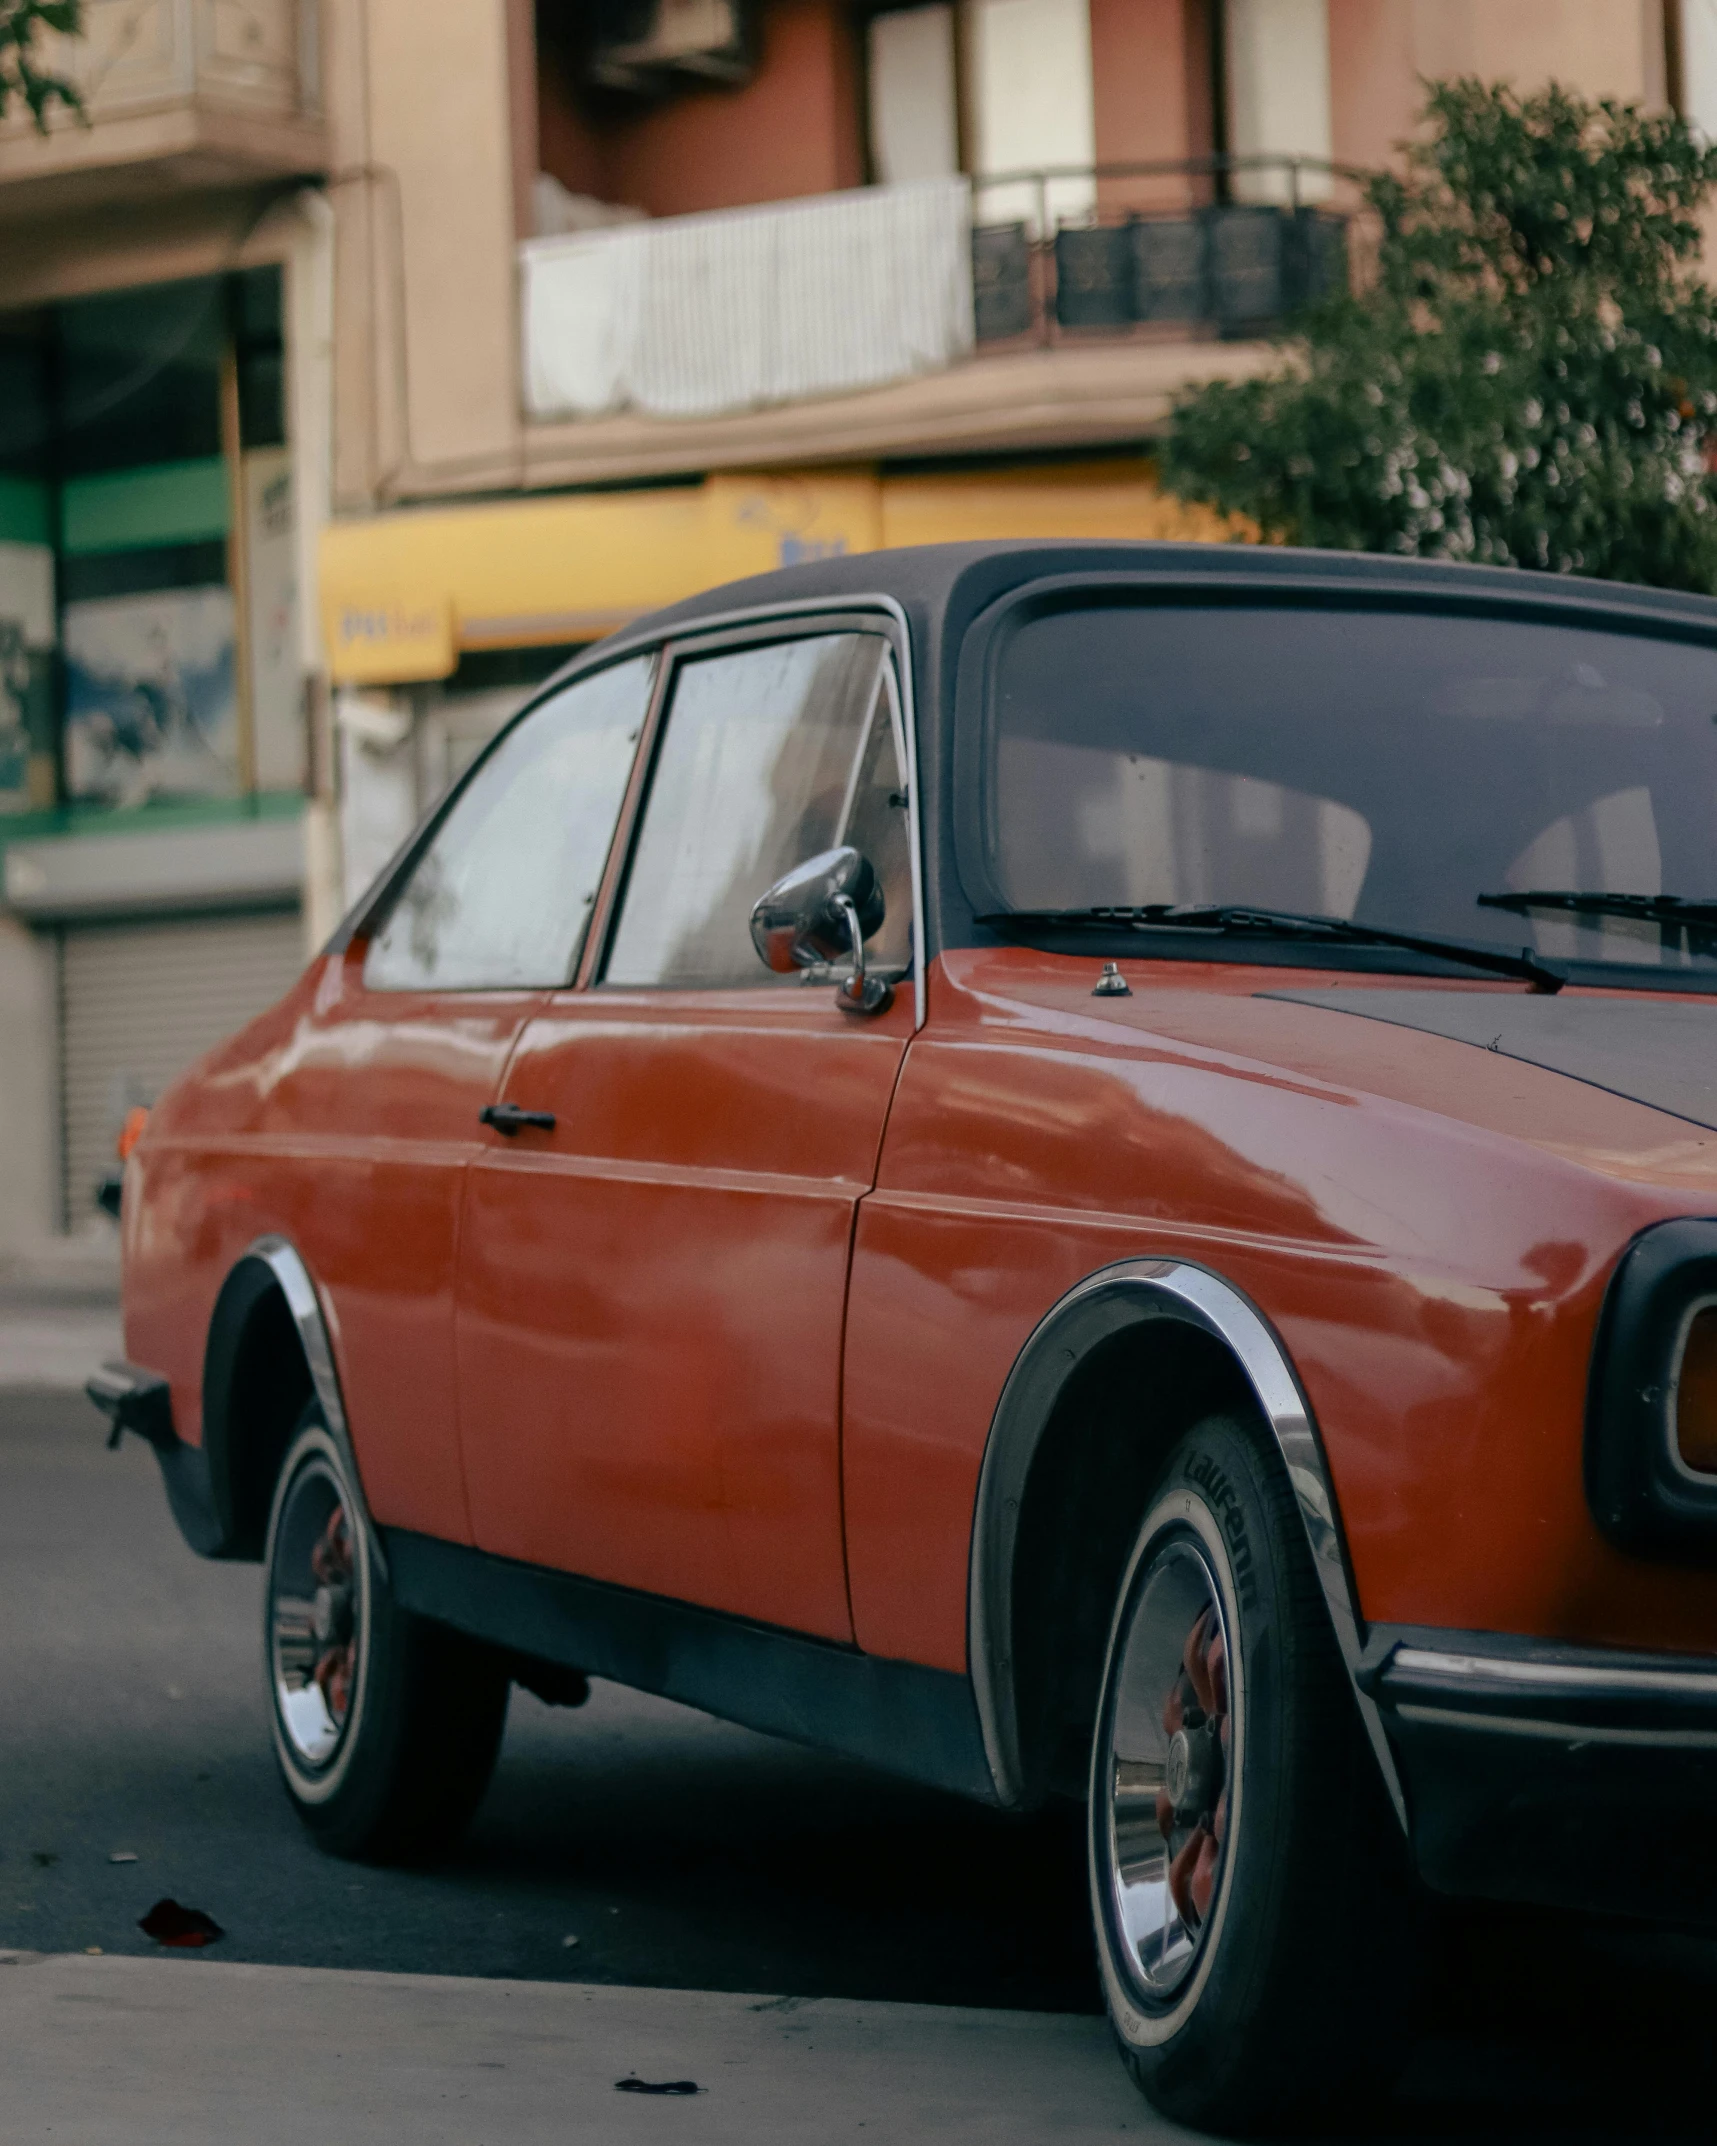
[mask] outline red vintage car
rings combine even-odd
[[[593,649],[541,692],[438,808],[287,997],[160,1098],[125,1164],[125,1363],[92,1389],[116,1425],[150,1439],[192,1548],[265,1563],[267,1685],[281,1778],[306,1824],[337,1854],[423,1855],[469,1819],[494,1763],[511,1681],[569,1699],[596,1673],[1011,1808],[1085,1802],[1096,1951],[1124,2058],[1161,2110],[1218,2127],[1269,2121],[1382,2067],[1410,1989],[1423,1889],[1683,1913],[1717,1723],[1717,602],[1517,573],[1266,550],[1075,544],[946,547],[831,561],[712,592]]]

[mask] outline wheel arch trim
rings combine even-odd
[[[971,1679],[987,1757],[1001,1803],[1015,1806],[1026,1798],[1014,1688],[1013,1585],[1018,1528],[1029,1473],[1066,1382],[1097,1345],[1124,1331],[1165,1319],[1206,1333],[1223,1346],[1249,1385],[1286,1468],[1335,1635],[1351,1683],[1360,1664],[1364,1633],[1341,1531],[1339,1510],[1312,1411],[1283,1344],[1264,1314],[1241,1290],[1211,1269],[1177,1258],[1133,1258],[1098,1270],[1073,1286],[1042,1318],[1015,1360],[995,1409],[981,1467],[974,1513],[968,1600],[968,1645]],[[1397,1815],[1405,1823],[1405,1804],[1390,1748],[1374,1701],[1354,1683],[1355,1697]]]
[[[243,1284],[248,1270],[265,1269],[284,1302],[303,1354],[314,1395],[355,1488],[372,1554],[383,1579],[387,1579],[386,1556],[369,1508],[351,1435],[332,1340],[322,1299],[305,1260],[291,1241],[279,1234],[264,1234],[253,1241],[230,1270],[217,1297],[205,1351],[205,1387],[224,1306],[230,1305],[235,1284]],[[207,1421],[209,1395],[205,1389],[205,1417]]]

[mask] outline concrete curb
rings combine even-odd
[[[850,2138],[897,2146],[1191,2137],[1156,2118],[1124,2077],[1103,2022],[1084,2017],[620,1987],[257,1966],[198,1958],[157,1959],[0,1954],[0,2141],[75,2140],[81,2146],[298,2146],[305,2140],[410,2142],[410,2146],[654,2145],[661,2140],[740,2146]],[[696,2097],[655,2097],[615,2091],[632,2074],[648,2081],[695,2079]]]

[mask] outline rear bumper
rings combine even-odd
[[[1426,1882],[1448,1892],[1673,1919],[1717,1920],[1717,1857],[1710,1814],[1717,1799],[1717,1659],[1566,1647],[1496,1635],[1375,1629],[1360,1672],[1360,1684],[1377,1703],[1397,1759],[1406,1797],[1414,1858]]]
[[[190,1548],[201,1556],[220,1556],[227,1550],[227,1533],[219,1519],[206,1453],[180,1440],[174,1426],[169,1385],[159,1373],[124,1361],[107,1363],[86,1385],[86,1394],[111,1424],[108,1448],[116,1448],[127,1431],[142,1437],[156,1453],[172,1514]]]

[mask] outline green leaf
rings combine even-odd
[[[1341,297],[1299,320],[1276,376],[1194,391],[1176,407],[1161,463],[1171,490],[1253,518],[1272,536],[1329,547],[1529,565],[1707,591],[1717,589],[1717,509],[1708,464],[1717,461],[1717,295],[1691,272],[1701,244],[1699,212],[1717,179],[1717,156],[1677,118],[1550,88],[1531,97],[1466,79],[1430,86],[1425,137],[1405,150],[1403,171],[1376,176],[1366,194],[1381,231],[1374,284],[1360,300]]]
[[[13,99],[21,99],[31,114],[38,132],[47,132],[49,110],[56,104],[84,117],[83,100],[75,85],[40,65],[37,42],[43,31],[75,36],[83,32],[82,0],[0,0],[0,117]]]

